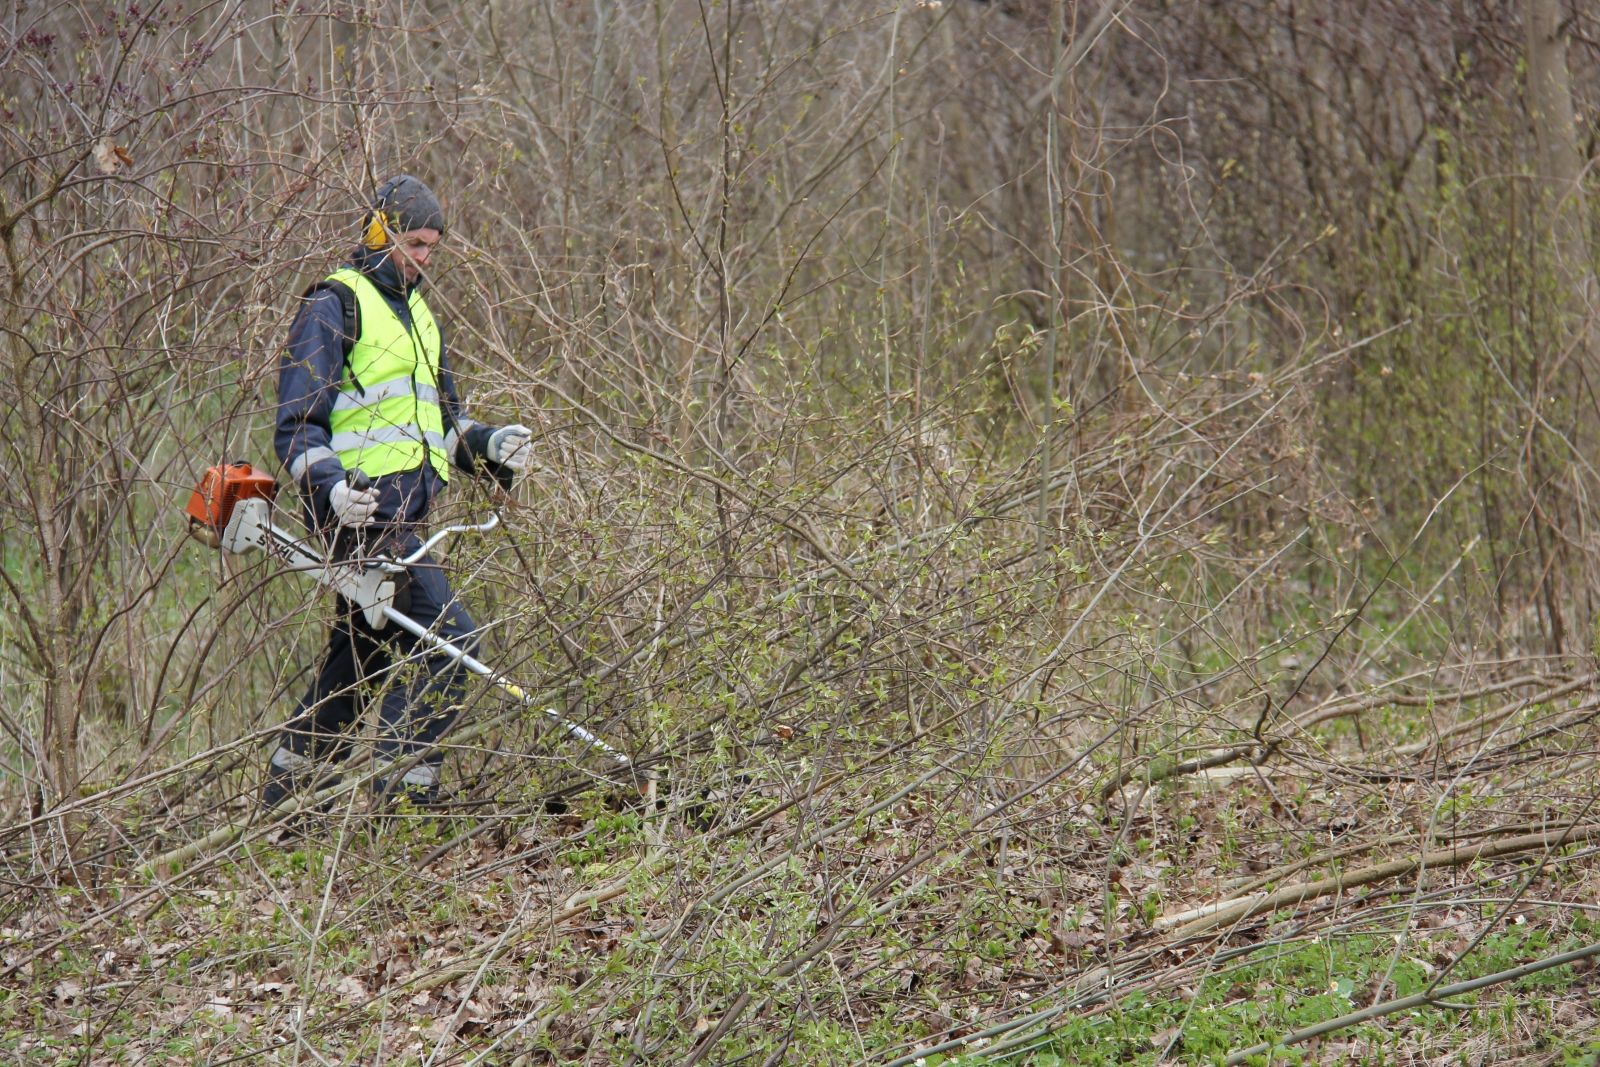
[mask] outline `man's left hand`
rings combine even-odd
[[[512,424],[498,429],[489,437],[485,450],[487,459],[519,472],[527,468],[532,458],[532,430],[520,424]]]

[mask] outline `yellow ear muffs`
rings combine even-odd
[[[375,251],[386,247],[388,243],[388,234],[383,222],[381,213],[375,211],[371,214],[369,224],[364,239],[364,243],[367,248]]]

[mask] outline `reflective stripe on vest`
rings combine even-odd
[[[413,329],[409,330],[369,279],[348,266],[329,276],[354,290],[360,307],[361,334],[349,354],[348,371],[330,415],[331,446],[345,469],[359,468],[373,478],[416,469],[428,461],[444,481],[450,478],[438,384],[441,344],[437,325],[420,293],[413,292],[408,299]]]
[[[440,403],[438,391],[434,386],[419,382],[415,383],[408,377],[394,380],[368,387],[364,385],[364,395],[353,391],[340,394],[333,407],[333,411],[345,411],[371,407],[391,398],[416,396],[421,401],[436,404]]]
[[[423,431],[413,424],[404,426],[373,426],[357,431],[346,431],[333,434],[330,443],[334,451],[342,455],[347,452],[373,449],[377,446],[425,441],[428,445],[441,450],[445,448],[445,437],[432,431]]]

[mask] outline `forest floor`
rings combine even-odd
[[[5,923],[0,1048],[15,1063],[627,1064],[646,1063],[1209,1063],[1301,1027],[1554,956],[1600,941],[1600,822],[1586,797],[1597,763],[1553,742],[1585,734],[1600,706],[1591,675],[1545,661],[1489,694],[1437,692],[1431,708],[1364,700],[1365,730],[1326,701],[1314,742],[1205,770],[1162,763],[1100,801],[1071,763],[1015,774],[1002,794],[976,796],[949,761],[961,738],[950,723],[898,739],[860,735],[823,761],[785,758],[786,741],[748,752],[728,791],[677,799],[664,782],[652,810],[635,785],[597,780],[566,802],[501,797],[477,808],[375,815],[359,800],[291,829],[259,827],[177,872],[36,894]],[[1370,1019],[1294,1046],[1274,1061],[1328,1064],[1589,1064],[1600,1055],[1600,957],[1593,957]],[[145,823],[191,834],[250,812],[249,774],[238,768],[182,791],[214,798],[204,811],[126,811],[117,830],[135,837]],[[1207,917],[1194,911],[1227,899],[1245,903]],[[1440,803],[1439,780],[1454,780],[1451,803]]]

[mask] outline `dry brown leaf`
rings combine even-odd
[[[108,175],[117,172],[120,163],[115,144],[108,138],[104,138],[96,145],[93,154],[95,164],[100,173]]]

